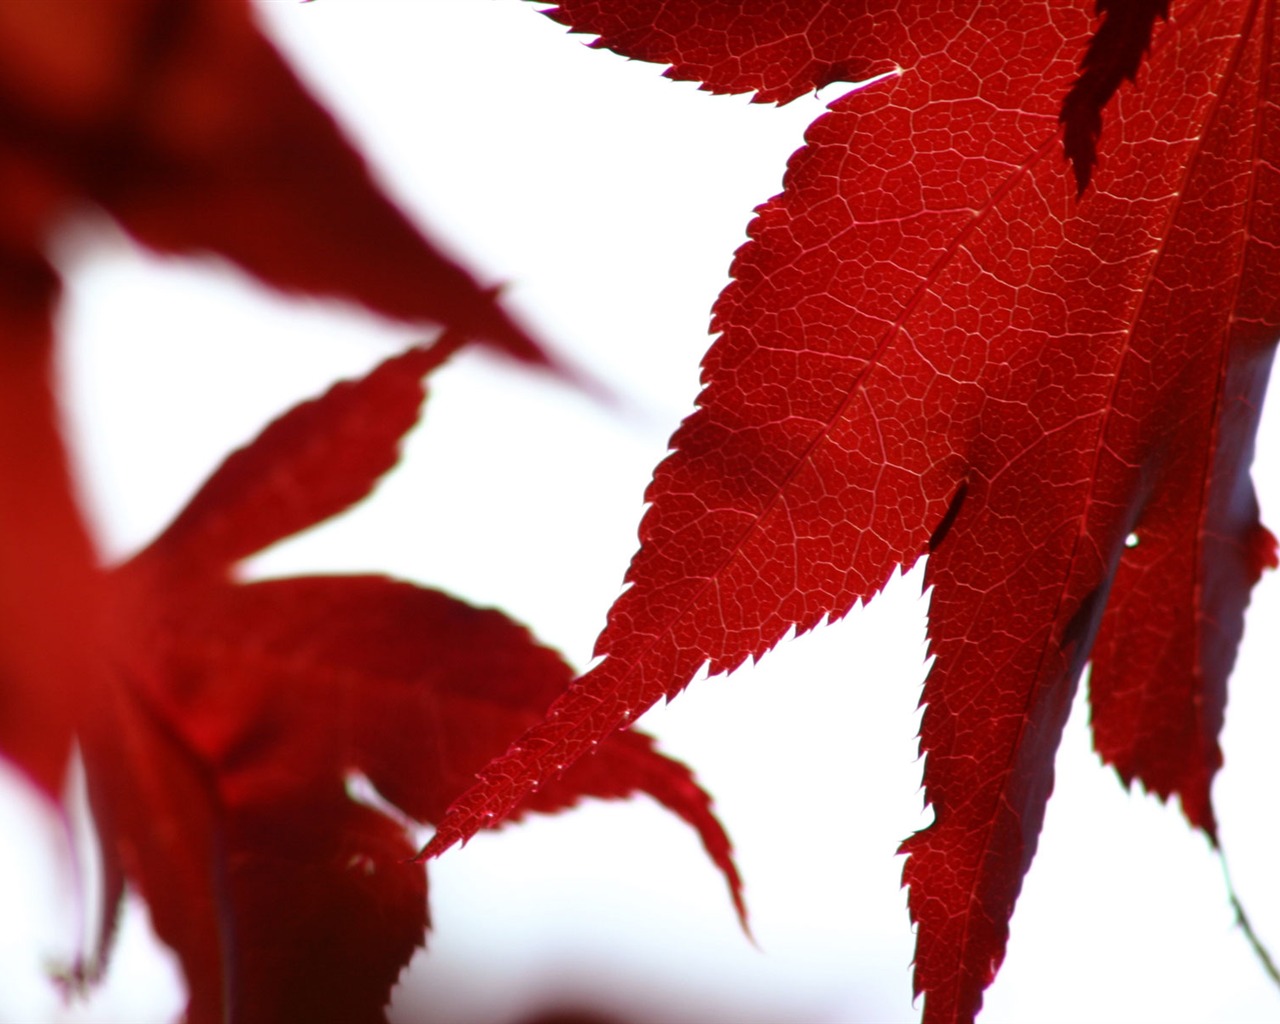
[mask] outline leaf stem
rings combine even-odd
[[[1243,932],[1248,942],[1267,974],[1276,985],[1280,988],[1280,971],[1268,950],[1259,938],[1250,922],[1243,905],[1237,894],[1231,878],[1223,849],[1219,845],[1218,854],[1230,902],[1236,916],[1236,922]]]

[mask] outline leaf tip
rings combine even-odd
[[[436,858],[454,846],[458,844],[462,837],[456,830],[447,830],[440,829],[411,861],[415,864],[424,864],[428,861]]]

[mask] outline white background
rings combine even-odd
[[[394,194],[488,282],[509,282],[508,301],[539,334],[626,399],[616,410],[541,378],[470,353],[436,376],[423,427],[406,446],[405,461],[368,505],[259,559],[256,573],[384,570],[507,609],[582,667],[633,550],[644,485],[695,394],[709,311],[754,206],[778,191],[786,158],[841,86],[778,110],[661,79],[660,69],[591,50],[521,0],[322,0],[257,4],[265,25],[361,143]],[[503,1024],[558,1000],[624,1013],[633,1021],[838,1022],[914,1020],[909,973],[912,945],[895,846],[924,823],[914,742],[927,606],[917,571],[840,624],[785,643],[757,667],[703,682],[641,722],[699,772],[737,844],[757,946],[742,937],[721,883],[687,828],[646,800],[587,808],[478,839],[430,866],[435,931],[396,995],[391,1019],[449,1024]],[[70,289],[63,319],[69,419],[105,558],[123,558],[161,528],[222,456],[292,403],[367,367],[415,336],[338,307],[281,300],[221,267],[148,258],[95,222],[63,245]],[[1058,785],[1013,924],[1009,956],[987,999],[983,1021],[1275,1021],[1280,999],[1234,926],[1218,863],[1173,807],[1125,791],[1090,751],[1084,704],[1078,704],[1058,758]],[[145,913],[132,910],[125,951],[99,1000],[64,1009],[40,972],[70,957],[80,927],[58,832],[14,782],[0,806],[0,1021],[172,1021],[182,1003],[171,961],[145,943]],[[1275,640],[1280,584],[1268,577],[1258,590],[1232,692],[1216,799],[1236,883],[1263,936],[1280,946],[1280,885],[1276,881]],[[1258,476],[1265,512],[1280,510],[1279,427],[1264,425]]]

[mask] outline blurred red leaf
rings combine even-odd
[[[263,281],[283,291],[344,298],[402,322],[445,325],[495,344],[520,359],[544,361],[538,347],[495,306],[491,296],[426,238],[384,194],[330,115],[308,93],[258,27],[246,0],[116,0],[84,8],[73,20],[58,5],[6,4],[0,12],[0,184],[0,240],[28,252],[38,253],[58,217],[85,201],[102,206],[141,242],[163,253],[213,253],[231,260]]]
[[[162,253],[215,253],[285,292],[342,298],[392,318],[419,325],[445,325],[530,363],[549,359],[470,276],[441,252],[383,193],[329,114],[312,99],[258,28],[245,0],[118,0],[77,6],[74,18],[60,4],[0,4],[0,341],[6,450],[0,461],[0,605],[7,618],[0,644],[0,747],[48,794],[59,792],[78,711],[96,674],[84,654],[100,614],[92,580],[95,559],[74,502],[51,389],[51,324],[59,280],[44,254],[49,237],[65,215],[88,204],[106,209],[138,240]]]
[[[73,500],[68,463],[59,432],[59,417],[50,385],[53,355],[49,316],[57,282],[42,264],[9,254],[0,246],[0,442],[0,623],[0,749],[50,794],[60,791],[82,696],[100,677],[93,654],[97,638],[98,580],[89,539]]]
[[[1216,740],[1250,586],[1276,559],[1274,537],[1261,526],[1249,472],[1260,405],[1280,325],[1280,63],[1271,4],[1189,0],[1155,33],[1140,89],[1119,91],[1111,134],[1083,197],[1063,164],[1063,119],[1077,175],[1092,169],[1098,113],[1141,59],[1159,4],[1112,4],[1092,45],[1088,12],[1079,0],[986,0],[978,4],[793,0],[753,8],[723,0],[564,0],[549,13],[624,55],[671,64],[667,75],[781,102],[835,80],[899,71],[842,97],[811,127],[778,195],[760,209],[716,307],[698,410],[678,429],[649,489],[640,546],[595,652],[604,657],[452,807],[425,853],[435,854],[516,807],[527,792],[660,698],[676,695],[704,664],[722,673],[876,594],[894,570],[927,553],[933,666],[924,691],[925,790],[936,822],[904,843],[911,915],[918,924],[915,984],[928,1022],[971,1021],[1005,953],[1009,918],[1038,841],[1059,738],[1083,666],[1093,657],[1094,736],[1102,756],[1164,798],[1176,793],[1191,823],[1216,836],[1208,790],[1222,757]]]
[[[534,722],[574,676],[570,666],[505,616],[405,582],[370,576],[294,578],[242,584],[230,575],[236,561],[361,499],[395,460],[400,437],[414,424],[423,394],[421,379],[451,346],[407,352],[283,416],[223,464],[163,535],[109,578],[111,682],[100,690],[81,734],[93,810],[106,848],[107,892],[114,901],[127,878],[147,900],[158,935],[176,950],[187,976],[190,1021],[381,1020],[391,987],[425,933],[427,876],[402,823],[348,795],[353,776],[364,776],[407,820],[433,822],[482,766]],[[645,791],[696,827],[742,912],[740,885],[725,836],[687,768],[658,754],[647,736],[625,731],[536,795],[527,809],[555,813],[588,796],[619,798]]]

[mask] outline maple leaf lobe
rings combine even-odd
[[[321,397],[300,403],[268,425],[252,444],[229,455],[153,544],[170,571],[189,576],[209,571],[224,572],[236,562],[348,509],[371,492],[380,477],[397,463],[401,439],[417,421],[426,391],[421,379],[451,353],[454,346],[448,334],[429,347],[415,347],[389,359],[359,380],[339,382]]]
[[[1168,19],[1169,0],[1097,0],[1095,9],[1102,22],[1089,42],[1079,75],[1063,101],[1060,118],[1064,126],[1064,153],[1072,165],[1079,196],[1085,192],[1097,162],[1097,147],[1102,131],[1102,111],[1124,81],[1135,82],[1142,59],[1149,50],[1156,17]]]
[[[549,359],[537,344],[496,305],[491,295],[419,230],[381,189],[330,113],[315,101],[255,23],[248,0],[198,0],[177,4],[120,0],[93,7],[93,16],[70,31],[60,9],[36,4],[9,5],[0,21],[0,127],[8,146],[0,162],[0,178],[7,186],[0,201],[0,237],[10,222],[25,247],[39,251],[57,218],[87,201],[105,208],[139,241],[163,253],[220,255],[282,292],[341,298],[405,323],[453,326],[524,361],[547,364]]]

